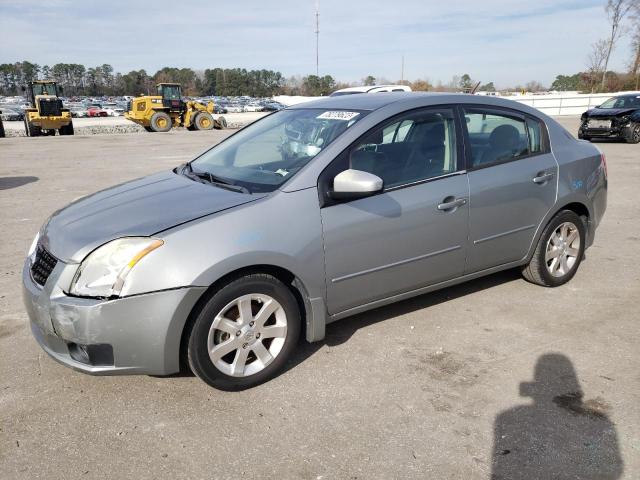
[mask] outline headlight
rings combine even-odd
[[[119,296],[127,276],[133,267],[147,254],[163,245],[163,241],[158,239],[139,237],[129,237],[114,240],[96,249],[83,260],[71,284],[71,293],[78,296],[105,297]]]
[[[40,233],[38,232],[34,238],[28,251],[27,256],[33,260],[33,256],[35,255],[36,250],[39,239]]]

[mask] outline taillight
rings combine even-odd
[[[600,155],[601,161],[601,165],[603,169],[605,176],[605,181],[608,177],[607,166],[605,154],[601,152]]]

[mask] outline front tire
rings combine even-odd
[[[640,123],[632,123],[626,131],[624,137],[624,138],[627,143],[634,144],[640,143]]]
[[[586,238],[586,230],[584,222],[574,211],[562,210],[548,224],[540,238],[530,262],[521,270],[525,279],[534,284],[549,287],[556,287],[564,284],[573,278],[583,258]]]
[[[67,125],[63,126],[59,129],[59,133],[61,136],[64,135],[74,135],[74,129],[73,124],[72,122]]]
[[[281,371],[296,345],[300,334],[301,320],[298,304],[291,290],[273,276],[265,274],[253,274],[235,279],[211,295],[198,313],[189,337],[187,351],[189,365],[196,375],[211,386],[223,390],[241,390],[258,385],[272,378]]]
[[[150,125],[151,129],[155,132],[168,132],[172,127],[172,122],[171,117],[167,113],[162,111],[158,111],[153,114],[150,121]]]
[[[197,131],[198,130],[210,130],[214,128],[214,122],[213,118],[211,114],[207,112],[198,112],[193,123]]]

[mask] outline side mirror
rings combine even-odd
[[[368,172],[353,169],[349,169],[340,173],[334,177],[333,189],[330,193],[330,197],[337,200],[351,200],[370,196],[382,191],[383,187],[383,180],[379,177]]]

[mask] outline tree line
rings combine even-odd
[[[336,81],[329,75],[321,77],[313,75],[285,78],[280,72],[271,70],[249,70],[242,68],[216,68],[201,70],[186,68],[165,67],[150,75],[144,69],[131,71],[124,74],[117,72],[108,64],[92,67],[74,63],[59,63],[52,66],[37,64],[26,60],[21,62],[0,64],[0,95],[21,95],[23,86],[31,81],[39,79],[55,80],[63,87],[65,96],[114,96],[148,94],[155,92],[155,84],[163,82],[173,82],[182,84],[184,95],[191,96],[218,95],[223,96],[249,95],[259,97],[267,97],[279,94],[310,95],[315,96],[328,94],[336,88]]]

